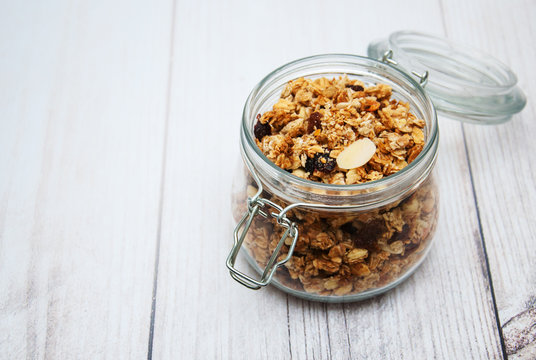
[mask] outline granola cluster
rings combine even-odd
[[[390,86],[382,84],[367,87],[361,82],[344,76],[332,79],[322,78],[313,79],[300,78],[287,84],[273,109],[260,115],[254,129],[257,145],[266,156],[279,167],[292,172],[296,176],[315,181],[333,184],[356,184],[380,179],[401,170],[415,159],[423,148],[425,139],[423,129],[426,123],[411,113],[408,104],[391,98],[392,90]],[[347,169],[338,165],[336,159],[348,146],[360,139],[369,138],[377,149],[365,165]]]
[[[290,211],[289,219],[297,224],[299,236],[291,259],[276,272],[276,279],[284,285],[294,290],[326,296],[340,296],[360,293],[364,291],[385,286],[397,280],[420,260],[428,246],[435,230],[437,219],[437,192],[433,178],[428,178],[417,190],[404,199],[383,208],[364,212],[354,212],[332,213],[297,208]],[[245,239],[246,247],[259,266],[264,268],[284,233],[284,228],[280,226],[274,218],[265,218],[258,216],[254,221]],[[246,209],[246,196],[245,192],[237,200],[235,207],[237,219]],[[292,240],[288,237],[278,256],[278,261],[286,257]],[[284,207],[289,205],[264,190],[262,197],[270,200]],[[251,179],[248,192],[250,196],[256,192]]]

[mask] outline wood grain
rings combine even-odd
[[[465,359],[536,359],[535,306],[536,302],[533,242],[535,235],[536,172],[531,160],[536,147],[532,139],[535,133],[534,76],[536,3],[530,0],[421,2],[417,0],[376,2],[266,1],[190,2],[178,0],[119,2],[58,0],[42,3],[24,1],[0,3],[0,290],[0,359],[148,358],[163,359]],[[440,116],[440,157],[435,170],[441,193],[440,219],[434,247],[420,269],[402,285],[383,295],[361,303],[330,305],[300,300],[270,287],[254,293],[233,281],[223,265],[231,245],[230,189],[239,161],[239,126],[243,104],[253,85],[276,67],[300,57],[329,52],[365,54],[368,42],[402,29],[413,29],[445,36],[489,52],[514,68],[529,100],[526,109],[510,123],[495,127],[467,126]],[[237,266],[248,269],[243,258]]]
[[[464,42],[489,53],[509,65],[518,75],[519,85],[529,97],[525,110],[503,126],[481,127],[473,125],[464,125],[473,181],[491,272],[500,321],[504,331],[507,353],[512,356],[530,344],[531,350],[525,349],[521,358],[536,358],[536,328],[532,327],[529,331],[530,342],[522,342],[523,346],[517,347],[508,346],[522,333],[503,328],[520,314],[532,313],[536,303],[536,255],[533,250],[536,233],[536,208],[536,170],[530,158],[536,151],[534,139],[536,132],[534,97],[536,87],[533,80],[536,74],[533,60],[536,56],[536,47],[534,43],[536,27],[532,19],[536,19],[536,5],[534,1],[493,2],[484,4],[459,1],[445,3],[445,15],[448,33],[452,39]],[[479,26],[473,26],[472,21],[477,16],[482,19]]]
[[[380,35],[377,28],[361,27],[355,32],[349,30],[356,21],[375,11],[373,4],[344,2],[336,17],[325,16],[330,11],[321,2],[261,3],[254,6],[245,2],[211,6],[178,2],[174,48],[178,50],[173,67],[170,126],[167,153],[153,356],[165,359],[181,353],[188,358],[262,359],[461,358],[500,358],[502,353],[472,191],[461,125],[447,120],[442,124],[441,158],[437,170],[443,200],[436,246],[423,266],[411,279],[392,292],[364,303],[341,305],[328,305],[297,300],[269,287],[257,293],[247,290],[229,278],[223,263],[231,244],[229,191],[238,157],[238,128],[243,102],[255,82],[278,65],[297,57],[324,52],[365,52],[367,42]],[[397,29],[410,27],[411,15],[423,10],[428,14],[419,25],[423,31],[443,33],[441,10],[438,5],[413,2],[395,5],[382,21],[384,35]],[[183,156],[187,152],[203,155],[204,162],[197,157]],[[196,92],[198,84],[207,84],[206,92]],[[322,26],[303,26],[304,20]],[[301,22],[287,21],[297,15]]]
[[[439,227],[432,252],[419,270],[405,283],[387,294],[363,303],[326,306],[290,299],[297,309],[314,307],[322,316],[309,316],[310,310],[292,311],[289,323],[297,341],[290,341],[298,347],[293,352],[299,358],[310,358],[310,349],[300,350],[302,342],[311,343],[310,336],[299,335],[311,328],[316,328],[310,319],[325,316],[325,324],[318,327],[322,329],[326,327],[331,346],[329,356],[336,359],[399,358],[471,358],[492,359],[501,358],[500,343],[495,321],[491,296],[486,280],[487,274],[484,263],[475,210],[468,198],[471,194],[470,182],[458,123],[442,119],[441,126],[441,154],[450,154],[441,157],[437,166],[437,171],[442,199]],[[459,174],[457,180],[448,174]],[[312,332],[322,339],[322,333]],[[322,348],[321,341],[315,348]]]
[[[170,31],[170,3],[133,5],[129,2],[88,2],[58,1],[51,4],[25,1],[2,3],[0,12],[1,56],[0,107],[2,111],[0,132],[0,359],[53,359],[138,358],[146,356],[150,317],[155,245],[158,221]]]

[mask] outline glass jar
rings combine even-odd
[[[439,138],[436,112],[430,99],[419,84],[409,75],[381,61],[353,55],[319,55],[291,62],[268,75],[254,88],[245,104],[242,120],[240,142],[242,156],[245,166],[235,178],[233,193],[233,215],[236,222],[233,248],[227,260],[227,265],[233,278],[249,288],[258,289],[270,283],[287,292],[303,298],[328,302],[337,302],[361,300],[386,291],[410,276],[421,263],[430,249],[436,226],[439,196],[433,177]],[[392,98],[409,103],[411,111],[416,117],[425,120],[425,145],[416,159],[400,171],[379,180],[355,185],[335,185],[315,182],[298,177],[278,167],[265,156],[255,143],[253,130],[257,114],[270,110],[287,82],[300,78],[336,77],[345,74],[351,79],[357,79],[367,85],[386,84],[392,87]],[[234,263],[242,245],[247,260],[260,275],[260,280],[235,268]]]
[[[433,176],[439,140],[436,110],[453,119],[480,124],[497,124],[507,121],[526,106],[526,97],[517,85],[517,77],[508,67],[490,56],[431,35],[408,31],[401,31],[368,45],[368,58],[352,55],[318,55],[292,62],[270,73],[252,91],[246,102],[242,118],[240,142],[244,166],[235,179],[232,197],[235,223],[234,242],[226,264],[233,278],[249,288],[258,289],[270,283],[287,292],[306,299],[330,302],[357,301],[385,292],[410,276],[423,261],[430,248],[436,227],[439,195]],[[356,185],[332,185],[302,179],[278,167],[263,154],[254,141],[254,127],[256,116],[270,110],[288,82],[300,78],[336,77],[346,75],[367,85],[386,84],[391,86],[394,99],[408,103],[412,114],[425,121],[425,144],[418,157],[400,171],[379,180]],[[235,268],[235,261],[242,246],[246,248],[245,257],[261,277],[250,276]]]

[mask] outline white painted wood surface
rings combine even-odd
[[[111,7],[105,2],[44,2],[2,2],[0,13],[0,107],[2,116],[0,128],[0,359],[141,358],[147,355],[156,242],[159,218],[166,95],[168,76],[171,3],[141,8],[122,0]],[[149,22],[142,32],[139,24]]]
[[[194,2],[171,0],[158,2],[50,1],[46,5],[27,1],[0,3],[0,333],[0,359],[143,358],[166,359],[465,359],[536,358],[536,285],[534,241],[536,233],[534,152],[535,116],[536,3],[532,1],[385,1],[381,3],[344,1],[334,4],[320,1]],[[238,128],[243,104],[251,88],[272,69],[298,57],[327,52],[366,53],[367,42],[400,29],[423,30],[475,46],[501,59],[516,72],[529,100],[526,109],[509,123],[495,127],[468,126],[441,117],[440,159],[436,168],[441,194],[441,216],[434,247],[421,268],[404,284],[384,295],[359,304],[329,305],[302,301],[270,288],[254,293],[231,280],[223,264],[231,245],[230,186],[238,162]]]
[[[536,318],[534,311],[536,304],[536,254],[534,248],[536,237],[536,169],[531,159],[536,150],[534,138],[536,132],[534,96],[536,92],[534,62],[530,60],[536,56],[535,35],[536,4],[532,2],[508,2],[495,1],[477,10],[472,3],[449,3],[445,8],[447,31],[453,39],[463,39],[469,44],[477,46],[507,63],[518,73],[520,86],[525,90],[529,100],[519,120],[501,126],[481,128],[465,125],[468,153],[471,164],[475,193],[480,214],[483,237],[487,251],[500,322],[505,340],[506,351],[513,358],[536,358],[535,328]],[[476,11],[481,11],[483,23],[470,33],[460,33],[460,23],[472,21],[470,15]],[[460,13],[456,6],[463,6],[466,10]]]

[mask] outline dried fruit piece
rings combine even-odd
[[[322,153],[324,154],[316,153],[314,159],[314,163],[315,169],[321,172],[325,173],[329,173],[333,171],[335,169],[336,165],[336,160],[330,157],[328,153]]]
[[[316,153],[313,158],[307,158],[305,165],[305,170],[310,173],[312,173],[316,170],[325,173],[329,173],[333,171],[336,167],[336,160],[330,157],[328,153]]]
[[[316,161],[315,164],[316,170],[326,173],[332,172],[335,169],[336,165],[336,160],[330,157],[328,153],[323,153],[325,154],[316,154],[315,157]]]
[[[355,234],[352,238],[353,242],[356,247],[361,247],[369,249],[373,249],[375,244],[377,239],[382,237],[387,230],[384,219],[376,219],[366,222],[362,229]]]
[[[321,119],[323,116],[321,113],[317,112],[313,112],[308,119],[308,123],[307,130],[308,133],[312,133],[315,129],[320,129],[321,127]]]
[[[404,224],[402,230],[403,231],[398,231],[394,233],[390,239],[389,238],[388,243],[391,243],[399,240],[403,240],[407,239],[409,234],[410,228],[408,224]]]
[[[352,235],[356,234],[357,232],[357,228],[355,228],[352,224],[352,222],[348,222],[340,226],[340,229]]]
[[[261,141],[263,137],[271,134],[271,127],[268,123],[264,124],[260,122],[260,119],[254,127],[254,134],[256,138],[260,141]]]
[[[350,88],[355,91],[362,91],[365,89],[362,86],[358,85],[353,85],[347,84],[346,87],[349,88]]]
[[[376,151],[376,146],[371,140],[367,138],[362,139],[358,140],[353,143],[345,149],[337,156],[336,161],[338,166],[343,169],[351,169],[356,168],[362,166],[368,162],[373,156]]]
[[[312,158],[307,158],[305,164],[305,171],[311,174],[314,172],[315,168],[315,160]]]

